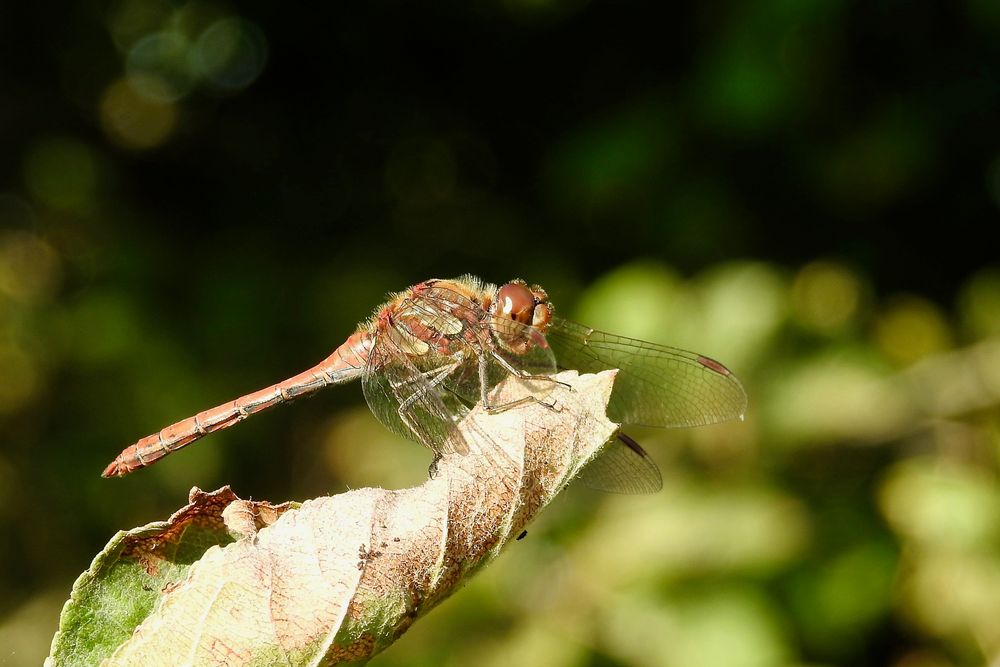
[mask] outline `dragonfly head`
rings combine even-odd
[[[503,285],[498,291],[495,300],[490,309],[494,322],[494,329],[500,337],[503,344],[516,354],[525,354],[532,346],[547,347],[544,335],[552,316],[552,307],[545,292],[540,286],[534,285],[529,287],[524,281],[516,280]],[[510,326],[511,322],[526,326]]]

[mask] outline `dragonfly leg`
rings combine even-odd
[[[434,479],[437,475],[438,469],[438,464],[442,458],[441,454],[435,451],[433,459],[431,463],[428,468],[428,475],[430,479]]]
[[[442,457],[442,452],[430,442],[425,440],[423,432],[410,420],[409,413],[411,406],[422,398],[426,392],[432,390],[438,385],[461,365],[462,360],[461,355],[452,363],[437,369],[421,374],[420,377],[426,381],[426,385],[420,386],[400,402],[397,413],[403,424],[424,444],[432,450],[434,457],[428,469],[429,477],[433,479],[436,475],[439,461]]]
[[[546,381],[558,384],[567,389],[574,390],[570,384],[560,381],[548,375],[532,375],[519,370],[514,367],[501,355],[494,350],[490,350],[490,354],[497,363],[511,374],[522,380],[531,380]]]
[[[478,367],[480,379],[481,402],[484,409],[490,414],[496,414],[517,407],[531,403],[536,403],[551,410],[556,410],[555,403],[544,401],[533,395],[529,395],[504,403],[495,405],[490,402],[489,395],[488,369],[486,356],[480,356]],[[527,380],[546,380],[566,386],[565,384],[548,376],[534,376],[520,373],[498,355],[493,353],[494,358],[498,359],[503,367],[520,379]]]
[[[489,414],[496,414],[502,412],[531,403],[537,404],[543,407],[556,412],[560,411],[555,402],[544,401],[533,395],[529,395],[514,400],[499,404],[493,405],[483,405]]]

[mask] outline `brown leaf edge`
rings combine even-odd
[[[208,494],[195,486],[190,492],[188,504],[175,512],[167,521],[159,521],[116,534],[74,584],[70,598],[64,606],[46,665],[66,664],[71,665],[97,664],[116,647],[127,641],[135,627],[152,612],[158,600],[184,578],[188,569],[211,547],[229,544],[241,536],[227,526],[224,516],[226,509],[247,502],[261,523],[273,523],[283,512],[299,507],[298,503],[287,502],[276,506],[266,502],[241,501],[228,485]]]
[[[604,417],[615,371],[579,376],[573,370],[560,374],[545,400],[491,415],[476,407],[460,427],[471,451],[442,459],[436,477],[417,487],[397,491],[367,488],[295,504],[272,505],[241,500],[227,487],[211,493],[192,490],[190,504],[165,521],[118,534],[75,584],[45,665],[93,664],[118,665],[309,665],[362,664],[400,637],[414,621],[446,598],[493,558],[614,437],[618,427]],[[503,386],[500,400],[512,400],[539,389],[518,381]]]

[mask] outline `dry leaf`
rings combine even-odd
[[[194,489],[190,504],[167,521],[117,535],[76,584],[64,611],[47,665],[326,665],[364,662],[391,644],[415,621],[488,563],[612,438],[618,428],[604,417],[615,372],[579,376],[571,370],[557,377],[571,388],[559,386],[546,398],[555,408],[535,402],[491,416],[477,407],[460,426],[471,451],[441,460],[436,477],[415,488],[402,490],[362,489],[293,506],[242,501],[227,488],[208,494]],[[511,382],[502,389],[508,400],[524,393],[521,383]]]

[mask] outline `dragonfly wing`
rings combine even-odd
[[[577,478],[587,486],[601,491],[625,494],[648,494],[658,492],[662,487],[662,477],[654,460],[631,438],[620,431],[614,440],[608,444],[598,456],[582,469]]]
[[[440,363],[435,367],[420,368],[403,352],[398,341],[385,330],[376,336],[362,375],[362,387],[367,402],[375,417],[389,430],[426,446],[438,456],[454,452],[466,453],[467,445],[456,427],[458,422],[467,414],[468,409],[457,397],[443,387],[441,380],[450,370],[445,358],[439,358]]]
[[[609,369],[620,369],[608,406],[608,417],[615,422],[658,427],[684,427],[711,424],[743,416],[748,400],[740,381],[720,363],[707,357],[675,348],[602,332],[562,318],[553,318],[546,337],[555,354],[559,367],[584,372],[597,372]]]

